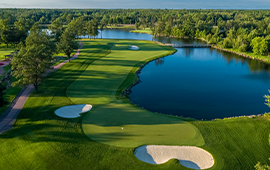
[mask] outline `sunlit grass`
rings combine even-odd
[[[134,147],[117,147],[99,143],[92,140],[85,136],[82,130],[81,122],[87,120],[96,122],[97,128],[101,127],[101,129],[96,131],[103,139],[107,132],[106,131],[105,125],[110,125],[114,133],[119,132],[119,127],[123,127],[123,133],[126,134],[125,128],[130,128],[130,133],[137,131],[135,121],[141,120],[141,129],[156,130],[150,128],[165,125],[161,124],[152,126],[152,124],[160,123],[161,119],[160,115],[152,116],[156,114],[131,106],[127,100],[117,100],[115,97],[119,98],[119,92],[129,86],[136,78],[134,73],[139,66],[146,61],[139,60],[143,53],[149,54],[151,50],[154,51],[161,47],[153,44],[152,48],[141,48],[145,51],[137,51],[139,55],[127,55],[126,47],[125,43],[131,42],[131,45],[140,45],[135,41],[127,41],[119,46],[113,46],[114,43],[119,43],[119,41],[113,40],[84,41],[84,47],[78,59],[72,61],[66,64],[59,70],[50,74],[40,86],[40,93],[33,93],[26,103],[24,108],[18,117],[13,130],[0,135],[0,168],[5,170],[22,169],[87,169],[95,170],[106,169],[114,170],[125,169],[136,169],[140,170],[151,169],[170,169],[188,170],[175,160],[171,160],[167,163],[160,165],[151,165],[138,160],[134,155]],[[240,118],[210,121],[194,121],[190,120],[189,122],[198,128],[202,135],[205,141],[203,148],[213,154],[215,161],[215,165],[211,170],[231,169],[242,170],[253,170],[255,164],[259,161],[264,164],[268,162],[270,155],[269,141],[268,141],[270,125],[269,117],[261,117],[257,118]],[[93,109],[88,113],[79,118],[73,119],[66,119],[58,117],[54,114],[55,110],[60,107],[81,102],[93,104]],[[169,127],[172,126],[171,131],[175,130],[179,132],[183,129],[174,125],[182,121],[181,119],[168,116],[162,116]],[[73,97],[71,101],[66,95],[67,89],[73,91],[73,95],[86,96],[85,98],[79,97]],[[145,120],[139,119],[136,115],[131,113],[137,113],[141,116],[146,116]],[[75,87],[76,82],[80,85],[79,81],[86,86]],[[106,71],[102,71],[102,67],[105,62]],[[112,138],[117,146],[117,138]],[[121,77],[125,75],[126,77],[125,82]],[[129,112],[128,118],[125,117],[127,112]],[[121,126],[124,119],[126,124]],[[161,49],[155,57],[160,55]],[[168,124],[169,119],[174,122]],[[119,73],[118,69],[125,71]],[[88,116],[95,120],[87,119]],[[116,49],[120,49],[118,57],[118,53]],[[137,62],[134,67],[130,66]],[[115,69],[109,70],[110,66]],[[116,79],[122,80],[117,83]],[[113,136],[109,134],[108,139]],[[87,80],[90,76],[92,80]],[[106,80],[102,84],[101,80]],[[90,92],[84,90],[88,88]],[[146,130],[141,130],[144,134]],[[105,83],[111,83],[112,89],[109,84]],[[72,84],[73,87],[67,88]],[[131,68],[130,72],[126,71]],[[153,119],[150,120],[147,116]]]
[[[71,86],[67,89],[67,94],[74,103],[79,104],[92,104],[93,108],[91,112],[85,115],[83,122],[83,131],[89,138],[99,142],[120,147],[137,147],[146,144],[158,144],[181,145],[191,145],[202,146],[204,141],[199,132],[194,126],[178,118],[152,113],[129,104],[124,103],[116,99],[115,95],[116,95],[118,89],[125,80],[132,69],[136,64],[146,60],[155,58],[173,53],[173,48],[159,46],[152,42],[145,41],[117,40],[107,56],[93,62]],[[133,51],[128,49],[129,45],[135,45],[141,48],[139,51]],[[82,54],[86,55],[82,50]]]
[[[16,49],[14,46],[13,48],[10,44],[8,48],[7,47],[5,44],[0,44],[0,60],[5,59],[5,55],[8,55],[15,51]]]
[[[129,32],[139,33],[151,34],[150,35],[152,34],[152,31],[149,29],[144,29],[140,30],[132,30]]]

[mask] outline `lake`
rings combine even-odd
[[[268,89],[270,89],[270,67],[267,65],[255,60],[247,59],[231,53],[218,51],[219,50],[208,48],[180,48],[175,54],[152,61],[144,67],[139,75],[141,82],[132,88],[132,92],[129,96],[131,102],[141,107],[151,111],[166,114],[209,120],[219,118],[247,115],[255,115],[264,113],[270,110],[264,103],[264,95],[268,93]],[[103,30],[102,37],[105,38],[134,39],[151,40],[153,36],[145,34],[131,33],[127,30],[112,30]],[[204,43],[198,40],[169,38],[163,37],[157,37],[156,40],[166,43],[181,44],[197,44]]]

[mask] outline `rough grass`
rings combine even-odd
[[[67,94],[74,103],[79,104],[91,104],[93,107],[90,113],[85,115],[82,126],[84,132],[90,139],[110,145],[121,147],[137,147],[141,145],[152,144],[185,145],[190,145],[201,146],[205,143],[197,128],[190,124],[178,118],[159,114],[152,113],[121,101],[117,100],[115,96],[118,89],[125,80],[130,72],[137,63],[164,55],[171,54],[174,50],[171,48],[160,46],[152,42],[146,41],[118,40],[115,41],[110,53],[107,56],[93,62],[85,71],[68,89]],[[136,51],[128,50],[128,46],[132,44],[140,47],[140,50]]]

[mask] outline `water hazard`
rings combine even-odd
[[[208,48],[181,48],[173,55],[154,60],[144,67],[139,75],[141,82],[131,89],[130,100],[134,103],[150,111],[186,117],[191,117],[197,119],[209,119],[231,117],[245,115],[253,115],[265,113],[270,110],[264,103],[264,95],[268,93],[268,89],[270,89],[270,67],[258,61],[247,59],[231,53],[218,51],[219,50]],[[136,39],[151,40],[153,36],[145,34],[138,34],[123,30],[104,30],[102,34],[102,38]],[[197,44],[204,43],[198,40],[169,38],[163,37],[158,37],[155,39],[163,43],[180,44]]]

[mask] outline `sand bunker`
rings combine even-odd
[[[131,45],[133,46],[129,46],[128,49],[131,50],[139,50],[139,47],[137,46]]]
[[[65,118],[76,118],[80,116],[80,113],[83,113],[88,111],[91,110],[92,106],[87,104],[79,104],[81,105],[77,105],[65,106],[60,108],[55,111],[55,114],[60,117]]]
[[[178,159],[183,166],[194,169],[206,169],[212,167],[214,164],[214,160],[211,154],[208,152],[202,149],[197,147],[187,146],[176,146],[154,145],[145,145],[147,146],[142,146],[137,148],[134,153],[137,158],[142,161],[152,164],[161,164],[166,162],[170,160],[171,159]]]

